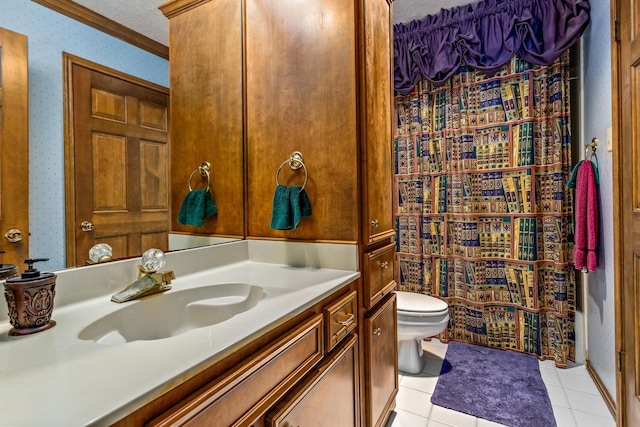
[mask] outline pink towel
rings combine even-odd
[[[576,190],[575,213],[575,231],[574,264],[576,269],[583,269],[586,265],[587,271],[591,272],[595,271],[597,264],[597,256],[596,251],[598,240],[598,211],[597,188],[595,177],[593,163],[589,160],[583,160],[580,164],[577,174],[575,186]]]

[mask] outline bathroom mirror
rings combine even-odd
[[[91,248],[99,244],[109,244],[113,251],[112,259],[134,257],[151,248],[170,251],[237,240],[239,236],[225,235],[216,215],[218,209],[211,195],[220,196],[219,203],[227,214],[230,210],[226,204],[229,197],[220,176],[206,160],[188,170],[193,161],[183,148],[193,148],[197,158],[205,155],[215,159],[214,168],[237,171],[235,181],[242,182],[242,166],[224,164],[226,159],[242,163],[237,157],[212,155],[210,146],[201,138],[187,140],[182,136],[189,128],[173,130],[171,144],[169,140],[169,92],[167,88],[65,52],[64,57],[65,158],[66,264],[72,266],[86,265]],[[179,125],[179,100],[171,100],[173,111],[171,118]],[[204,204],[192,203],[193,196],[202,196],[211,203],[206,214]],[[238,235],[244,233],[241,225],[234,229]],[[189,209],[182,210],[182,200]],[[189,126],[199,126],[197,121]]]
[[[68,160],[64,151],[65,126],[63,82],[64,82],[62,54],[66,52],[169,88],[168,61],[160,57],[69,17],[58,9],[49,7],[51,2],[12,2],[0,4],[0,27],[25,35],[28,39],[29,186],[29,240],[28,251],[30,256],[50,258],[40,267],[46,271],[63,269],[68,266],[85,265],[89,257],[87,250],[85,262],[67,261],[66,232],[66,207],[68,196],[65,189],[65,166]],[[176,199],[181,201],[188,191],[187,182],[189,175],[204,160],[212,162],[212,185],[220,218],[235,218],[242,222],[244,217],[242,202],[230,209],[223,209],[223,203],[234,204],[236,198],[225,197],[224,182],[243,183],[242,160],[212,153],[203,153],[194,147],[194,153],[167,154],[167,163],[171,165],[182,163],[187,170],[179,174],[178,191],[169,188],[167,195],[173,208],[172,216],[177,218]],[[243,238],[244,230],[217,232],[216,219],[208,219],[204,230],[198,227],[182,228],[174,237],[170,250],[226,242]],[[229,138],[212,139],[216,134],[207,128],[204,136],[185,133],[185,140],[196,141],[208,147],[214,144],[231,145]],[[118,196],[118,192],[113,190],[116,180],[104,175],[104,186]],[[149,160],[159,151],[150,143],[146,148]],[[157,114],[157,108],[146,108],[147,117]],[[138,227],[134,220],[126,220],[126,227]],[[142,244],[138,255],[155,243]],[[83,176],[76,174],[73,182],[83,182]],[[184,129],[195,128],[185,121]],[[210,117],[211,122],[219,122],[218,117]],[[4,239],[0,249],[9,244]],[[24,184],[20,188],[25,194],[27,190]],[[179,56],[172,53],[172,61]],[[236,192],[241,197],[243,193],[241,189]],[[229,111],[227,105],[220,111]],[[236,150],[242,154],[242,145]],[[195,177],[192,186],[198,186]],[[180,229],[171,225],[172,230]],[[173,179],[167,183],[173,185]]]

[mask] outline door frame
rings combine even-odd
[[[616,425],[625,427],[626,413],[626,383],[623,370],[625,344],[623,268],[622,264],[623,256],[623,244],[624,234],[622,224],[623,216],[622,190],[624,183],[623,167],[625,160],[621,155],[622,143],[620,139],[622,133],[620,128],[621,124],[621,95],[623,91],[620,72],[621,46],[618,33],[616,34],[619,23],[619,13],[621,0],[610,0],[611,58],[612,122],[612,170],[613,193],[614,271],[614,305],[616,378]]]
[[[2,186],[0,209],[1,238],[3,238],[3,243],[0,247],[7,252],[0,258],[5,264],[15,264],[19,271],[24,270],[24,260],[30,256],[29,189],[29,104],[28,63],[28,36],[4,28],[0,28],[0,44],[4,57],[0,62],[0,103],[2,107],[0,114],[0,148],[3,165],[0,171]],[[10,243],[4,234],[10,229],[18,229],[21,233],[21,241]]]
[[[64,134],[64,159],[65,193],[65,224],[66,258],[65,262],[67,267],[76,266],[76,245],[75,234],[76,220],[75,207],[76,203],[75,196],[75,147],[73,118],[73,66],[77,65],[140,86],[165,94],[169,97],[171,92],[165,87],[88,60],[63,51],[63,92]]]

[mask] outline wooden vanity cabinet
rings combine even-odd
[[[364,338],[365,362],[368,368],[365,372],[366,426],[378,427],[384,425],[390,412],[395,407],[395,398],[398,388],[397,349],[397,329],[396,294],[391,292],[378,307],[367,315],[364,326],[365,334]]]
[[[349,333],[341,333],[333,340],[328,335],[333,330],[326,325],[326,319],[347,317],[357,295],[358,280],[355,280],[301,313],[236,350],[219,361],[203,367],[199,371],[179,380],[146,404],[113,425],[118,427],[161,426],[202,426],[211,427],[250,426],[264,426],[268,415],[288,404],[298,407],[287,412],[307,414],[315,409],[320,416],[334,409],[327,405],[338,405],[341,412],[339,420],[354,419],[353,423],[331,425],[345,427],[360,425],[359,342],[353,330],[359,326],[357,317],[347,325]],[[324,402],[323,396],[329,391],[340,395],[330,396],[331,401]],[[319,402],[320,406],[307,407],[305,402]],[[325,342],[333,342],[333,350],[327,350]]]
[[[192,426],[218,426],[222,427],[248,425],[258,420],[279,397],[324,357],[324,337],[323,316],[318,314],[294,329],[262,351],[237,366],[221,378],[208,385],[146,424],[151,427],[187,425]]]
[[[267,415],[266,422],[266,427],[282,427],[303,426],[307,427],[360,426],[360,411],[358,395],[359,380],[358,375],[358,356],[357,335],[350,335],[346,341],[294,390],[285,397],[272,412]]]

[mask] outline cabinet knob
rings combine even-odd
[[[81,230],[84,232],[88,232],[94,230],[94,226],[91,222],[87,221],[83,221],[81,224]]]
[[[379,226],[379,222],[376,218],[375,220],[371,221],[371,226],[374,227],[374,228]]]
[[[378,336],[380,336],[382,331],[380,327],[373,329],[373,335]]]
[[[384,261],[380,264],[381,268],[385,269],[388,268],[389,264],[389,262],[388,261]]]

